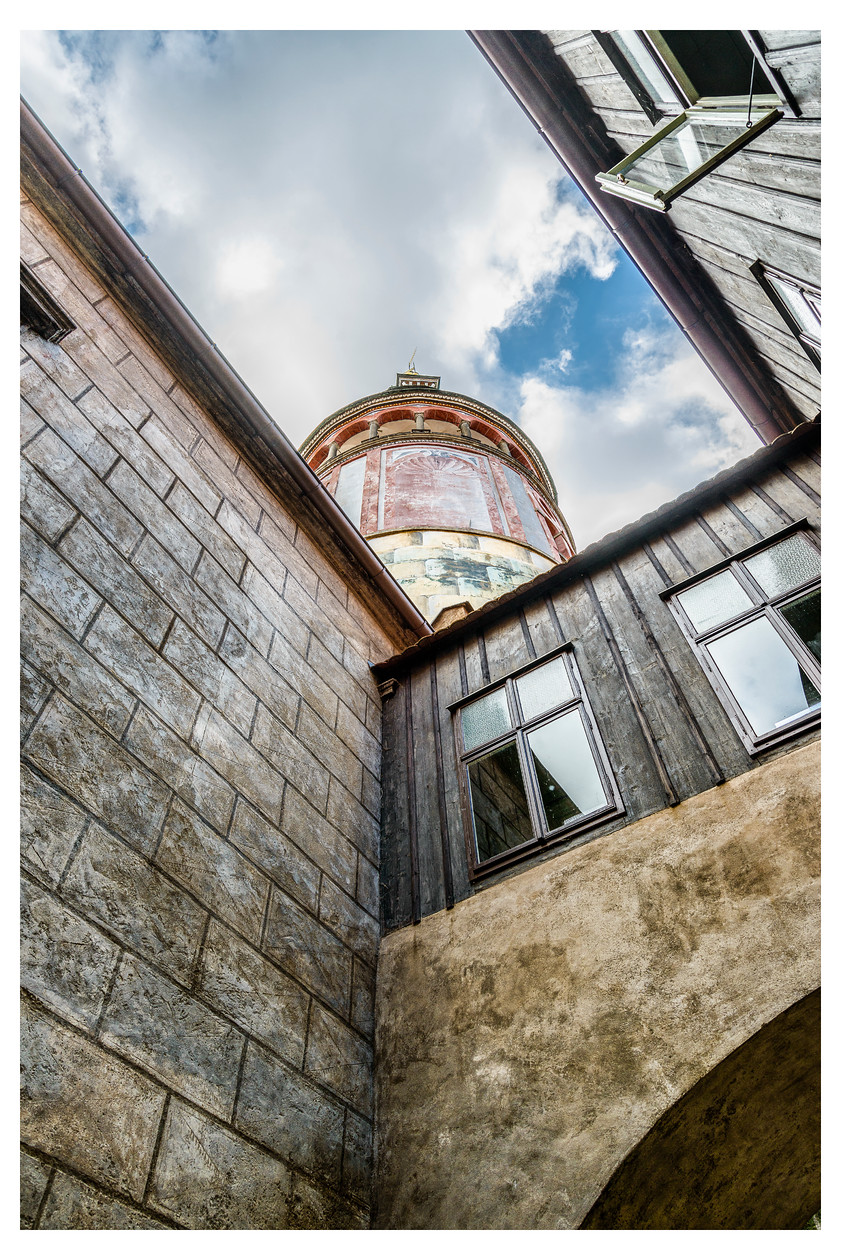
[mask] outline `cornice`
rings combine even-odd
[[[331,414],[323,421],[303,440],[298,449],[305,459],[324,439],[331,430],[377,407],[407,403],[419,403],[426,406],[450,406],[468,410],[511,435],[526,451],[545,480],[544,493],[547,486],[553,502],[557,505],[557,490],[544,459],[532,441],[515,422],[490,406],[470,397],[455,392],[425,388],[391,387],[386,390],[357,400]],[[518,469],[523,466],[514,461]],[[325,467],[323,463],[318,471]]]

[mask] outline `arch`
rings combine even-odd
[[[820,990],[816,990],[778,1015],[711,1070],[666,1111],[618,1167],[579,1227],[584,1230],[693,1229],[802,1229],[820,1206],[819,1153],[819,1060]]]

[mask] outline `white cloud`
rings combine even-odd
[[[679,338],[638,328],[625,342],[622,386],[587,392],[564,383],[573,352],[562,347],[525,381],[503,370],[496,336],[507,327],[535,324],[558,278],[581,270],[609,284],[619,248],[463,32],[172,32],[24,32],[21,91],[291,439],[297,443],[329,413],[355,398],[386,388],[417,345],[417,368],[441,374],[444,386],[482,399],[521,420],[543,451],[559,485],[561,503],[580,542],[599,535],[654,507],[757,444],[703,366]]]
[[[555,478],[559,500],[579,549],[665,503],[757,449],[759,441],[701,360],[677,330],[660,318],[625,333],[623,353],[604,386],[586,390],[537,374],[524,378],[518,422],[540,447]]]

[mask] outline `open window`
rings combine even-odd
[[[478,877],[554,844],[564,843],[570,836],[622,811],[618,790],[568,644],[544,659],[458,702],[453,706],[462,761],[468,858],[471,878]]]
[[[801,521],[706,572],[663,592],[718,696],[752,755],[819,724],[821,707],[820,553],[807,521]]]
[[[665,213],[674,199],[785,114],[795,114],[798,106],[777,73],[767,64],[759,33],[747,31],[615,31],[599,33],[599,40],[652,121],[666,119],[651,138],[608,171],[596,176],[602,190]]]
[[[808,284],[780,270],[757,261],[751,265],[750,270],[784,321],[796,336],[807,356],[817,368],[821,368],[821,292],[817,287]]]

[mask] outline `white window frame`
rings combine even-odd
[[[802,670],[820,693],[821,686],[821,665],[777,609],[795,599],[821,589],[821,576],[804,580],[772,598],[766,595],[743,562],[790,537],[800,534],[821,556],[817,539],[808,521],[803,519],[702,572],[661,592],[661,598],[667,602],[718,698],[731,720],[748,752],[753,756],[820,725],[821,708],[793,715],[772,730],[756,732],[708,649],[709,644],[751,622],[763,619],[769,621]],[[703,631],[698,631],[680,602],[680,595],[717,574],[728,570],[751,600],[749,608]]]
[[[735,152],[783,116],[797,117],[800,111],[795,99],[777,71],[768,64],[759,32],[744,30],[740,32],[756,62],[775,90],[775,94],[757,93],[750,96],[701,97],[659,31],[620,31],[615,32],[621,36],[641,62],[649,61],[673,92],[674,100],[654,99],[651,90],[653,83],[646,83],[614,40],[612,31],[593,32],[651,120],[665,119],[653,136],[608,171],[597,174],[596,179],[604,192],[665,214],[677,197],[725,161]],[[633,177],[629,170],[639,158],[685,122],[705,116],[709,122],[714,111],[721,122],[745,124],[743,134],[722,147],[714,156],[690,171],[684,178],[667,188],[655,188]]]
[[[821,366],[821,289],[801,280],[777,268],[756,260],[749,269],[781,317],[797,338],[810,361],[820,370]],[[802,302],[808,313],[804,321]]]

